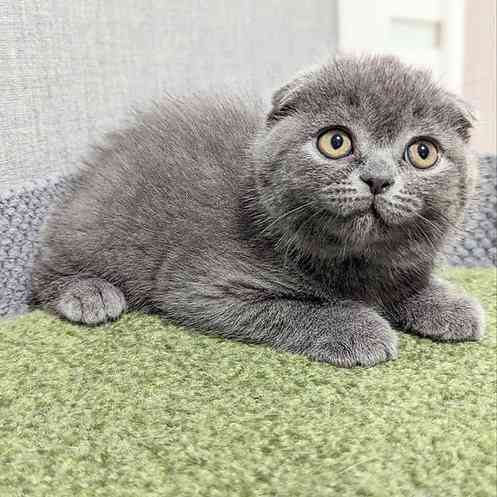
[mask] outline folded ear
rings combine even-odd
[[[296,110],[292,103],[293,99],[291,99],[291,84],[288,84],[275,91],[272,97],[272,108],[267,117],[267,124],[272,125],[279,121]]]
[[[296,104],[300,95],[311,79],[312,71],[308,71],[302,73],[292,80],[280,88],[273,94],[272,101],[272,108],[267,117],[267,124],[270,126],[274,124],[289,115],[296,112],[297,110]]]
[[[469,141],[471,134],[471,130],[477,122],[477,114],[475,110],[471,104],[457,95],[452,95],[454,103],[458,112],[457,119],[455,124],[458,132],[462,137],[465,141]]]

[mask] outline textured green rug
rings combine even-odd
[[[297,497],[390,497],[481,497],[496,496],[496,352],[495,347],[496,303],[494,270],[451,270],[450,276],[482,300],[489,314],[488,335],[480,344],[441,344],[402,334],[400,359],[369,369],[341,369],[272,350],[200,336],[164,324],[157,318],[132,313],[112,325],[91,329],[74,326],[38,311],[12,321],[0,321],[0,496],[36,496]]]

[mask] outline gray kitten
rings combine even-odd
[[[484,332],[482,308],[476,301],[432,275],[435,258],[461,218],[478,176],[477,163],[468,145],[472,118],[463,104],[432,81],[427,73],[410,68],[389,57],[348,58],[344,57],[301,75],[276,92],[268,116],[258,104],[245,99],[193,97],[185,100],[169,98],[149,111],[138,115],[135,124],[110,136],[107,145],[98,149],[70,185],[70,189],[46,227],[41,253],[35,264],[33,276],[33,302],[70,320],[93,325],[117,318],[127,308],[159,313],[172,322],[205,332],[247,342],[261,343],[340,366],[371,365],[398,356],[396,328],[437,340],[478,340]]]

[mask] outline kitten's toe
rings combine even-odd
[[[93,325],[117,318],[126,310],[126,302],[123,294],[118,288],[104,280],[97,278],[91,278],[70,283],[65,289],[54,304],[53,308],[56,312],[70,321]]]
[[[369,316],[356,323],[352,323],[349,329],[339,330],[319,340],[315,347],[312,356],[318,360],[328,362],[340,367],[352,367],[357,366],[370,367],[382,362],[398,358],[398,338],[396,333],[387,322],[378,316]]]

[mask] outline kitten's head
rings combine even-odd
[[[254,145],[259,196],[267,217],[266,230],[276,236],[284,249],[295,249],[302,255],[326,257],[327,254],[388,256],[394,252],[407,254],[413,251],[433,255],[460,219],[468,198],[476,183],[478,171],[475,158],[468,145],[473,118],[463,102],[434,83],[427,72],[406,66],[393,57],[351,58],[347,56],[312,70],[298,77],[276,92],[266,126]]]

